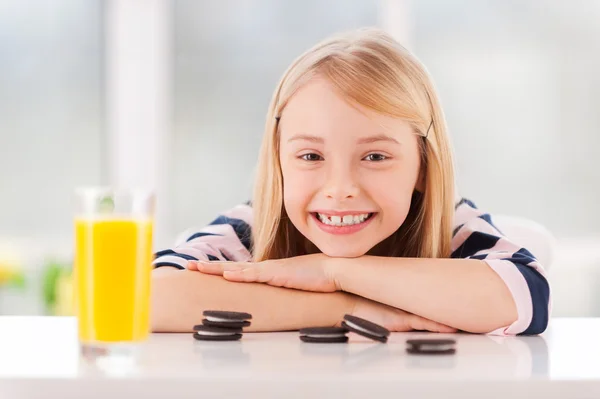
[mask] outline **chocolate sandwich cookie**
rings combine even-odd
[[[348,341],[346,334],[348,330],[344,328],[340,327],[314,327],[312,328],[304,328],[299,331],[300,335],[300,339],[304,342],[311,343],[344,343]]]
[[[210,326],[228,328],[241,328],[250,326],[251,324],[249,320],[253,317],[251,314],[243,312],[219,311],[214,311],[208,310],[203,312],[204,318],[202,321],[203,325]]]
[[[387,342],[388,336],[390,335],[390,331],[384,327],[370,321],[354,316],[348,314],[344,316],[344,321],[342,322],[342,326],[350,331],[371,339],[377,341],[384,343]]]
[[[193,335],[194,339],[204,341],[232,341],[239,340],[242,336],[242,328],[224,328],[202,325],[197,325],[192,328],[195,332]]]
[[[407,352],[413,354],[454,354],[456,351],[455,347],[456,341],[452,339],[413,339],[411,340],[407,340]]]

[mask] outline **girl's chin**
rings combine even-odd
[[[318,246],[321,252],[326,255],[330,257],[345,258],[354,258],[359,257],[364,255],[369,251],[358,250],[346,247],[344,248],[338,248],[320,247]]]

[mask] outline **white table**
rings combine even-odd
[[[600,319],[553,319],[549,331],[538,337],[497,337],[463,334],[442,334],[434,337],[451,336],[457,339],[457,354],[453,356],[416,356],[405,353],[405,339],[429,335],[425,333],[394,333],[387,344],[378,344],[353,334],[348,344],[307,344],[300,341],[296,332],[282,333],[246,333],[240,342],[199,342],[192,339],[191,334],[155,334],[141,349],[137,365],[100,365],[87,362],[79,356],[74,319],[46,317],[0,317],[0,398],[116,398],[125,397],[158,398],[203,397],[284,398],[377,398],[381,397],[494,398],[542,397],[547,398],[600,398]]]

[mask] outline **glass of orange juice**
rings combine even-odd
[[[151,191],[103,188],[81,188],[76,193],[74,281],[74,303],[78,326],[78,334],[83,354],[96,354],[105,355],[120,354],[129,355],[134,353],[136,346],[149,336],[150,294],[153,224],[155,196]]]

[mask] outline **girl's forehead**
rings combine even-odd
[[[325,79],[321,78],[314,78],[302,87],[291,97],[282,113],[280,123],[280,132],[283,138],[295,134],[301,133],[313,135],[328,135],[335,132],[348,136],[354,136],[378,134],[385,134],[397,136],[401,136],[412,133],[412,129],[409,123],[401,119],[383,115],[354,102],[347,98]]]
[[[330,119],[342,116],[350,117],[356,119],[367,119],[368,110],[358,104],[354,104],[347,98],[326,79],[317,77],[312,79],[304,85],[295,93],[291,97],[282,113],[285,119],[290,119],[295,122],[312,120],[307,118],[323,118]]]

